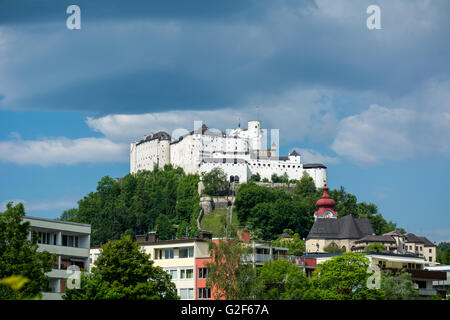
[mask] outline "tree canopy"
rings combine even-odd
[[[359,253],[348,252],[319,264],[314,273],[312,280],[311,292],[305,293],[305,297],[312,298],[320,298],[321,296],[325,299],[352,300],[373,300],[384,299],[384,292],[379,289],[369,289],[366,282],[373,272],[368,273],[369,261],[364,255]]]
[[[119,240],[111,241],[103,246],[100,253],[90,274],[83,274],[79,289],[67,289],[63,298],[66,300],[103,300],[107,299],[150,300],[171,300],[178,299],[175,285],[171,280],[171,276],[161,268],[153,266],[153,262],[148,255],[141,248],[138,242],[133,242],[131,237],[124,236]]]
[[[235,211],[241,224],[246,226],[259,238],[265,240],[275,240],[277,236],[282,233],[284,228],[288,228],[299,234],[302,239],[306,237],[314,222],[313,215],[317,209],[315,205],[323,193],[322,189],[316,190],[314,181],[306,172],[300,180],[296,182],[291,195],[283,189],[276,189],[260,186],[251,181],[240,185],[235,198]],[[374,231],[378,235],[397,229],[401,232],[406,232],[394,223],[384,219],[375,204],[363,202],[358,203],[356,196],[348,193],[342,187],[337,190],[330,190],[329,195],[336,201],[336,210],[339,214],[338,218],[351,214],[354,218],[368,218]]]
[[[386,299],[391,300],[412,300],[416,299],[419,295],[419,291],[411,279],[411,274],[405,271],[394,274],[389,270],[384,270],[381,275],[380,288],[384,291]]]
[[[24,205],[21,202],[14,207],[10,201],[6,206],[6,211],[0,213],[0,279],[8,278],[15,279],[19,276],[28,279],[25,283],[21,282],[23,287],[19,290],[13,290],[12,287],[0,284],[0,300],[5,299],[21,299],[39,296],[41,292],[47,290],[49,278],[44,273],[51,271],[55,256],[46,251],[40,252],[38,250],[37,237],[33,236],[28,240],[28,236],[31,231],[28,222],[22,222],[25,215]]]
[[[229,184],[226,173],[222,169],[217,167],[206,173],[202,173],[201,177],[204,187],[203,193],[210,196],[221,196],[228,195],[229,191]]]
[[[176,225],[189,225],[190,237],[198,233],[196,220],[200,211],[198,189],[199,175],[186,175],[181,168],[174,169],[171,165],[166,165],[162,171],[156,167],[151,171],[140,171],[136,174],[129,174],[120,179],[113,179],[107,176],[102,178],[98,183],[96,192],[91,192],[78,202],[78,208],[65,211],[59,219],[64,220],[92,224],[91,244],[97,245],[115,239],[119,239],[122,234],[126,233],[130,235],[142,234],[159,229],[163,238],[170,239],[175,237],[177,233]]]

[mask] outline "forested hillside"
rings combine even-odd
[[[120,179],[116,180],[106,176],[99,181],[96,192],[91,192],[78,202],[78,208],[67,210],[61,216],[61,220],[65,220],[84,223],[88,223],[92,225],[91,243],[95,245],[101,243],[105,243],[109,240],[119,239],[121,234],[125,233],[131,235],[141,234],[154,230],[158,230],[162,239],[170,239],[175,237],[177,229],[180,236],[185,235],[187,227],[190,237],[198,233],[196,221],[200,209],[198,191],[199,175],[186,175],[182,169],[175,169],[169,165],[162,170],[144,171],[134,175],[129,174]]]
[[[260,238],[266,240],[271,240],[275,239],[287,228],[299,234],[302,238],[307,236],[314,221],[313,214],[316,210],[315,204],[322,194],[322,189],[316,190],[313,179],[306,175],[295,185],[293,196],[280,189],[276,190],[267,188],[253,183],[242,184],[237,193],[235,203],[235,211],[241,224],[249,226],[252,231]],[[395,223],[386,221],[378,210],[377,206],[372,203],[358,202],[356,196],[346,192],[342,186],[339,190],[329,190],[329,194],[336,202],[336,210],[340,217],[351,214],[355,217],[367,217],[370,221],[375,233],[379,235],[396,229],[404,233],[405,230],[398,228]]]
[[[91,192],[78,202],[78,208],[67,210],[61,216],[61,220],[92,224],[91,243],[95,245],[119,238],[124,233],[133,236],[151,231],[158,231],[161,239],[170,239],[198,235],[197,218],[201,208],[199,203],[198,184],[200,177],[196,175],[186,175],[181,168],[175,169],[170,164],[162,170],[144,171],[134,175],[129,174],[120,179],[104,177],[99,181],[96,192]],[[286,229],[290,229],[302,237],[306,237],[313,223],[313,214],[316,209],[315,204],[322,194],[322,189],[316,190],[313,179],[306,175],[299,181],[295,183],[293,196],[280,189],[273,189],[258,185],[252,182],[241,184],[236,195],[234,214],[240,226],[250,230],[254,238],[264,240],[275,240]],[[380,234],[396,229],[396,224],[385,220],[379,212],[376,205],[357,201],[357,196],[347,193],[342,186],[339,190],[330,190],[329,195],[334,198],[339,217],[351,214],[355,217],[368,217],[376,234]]]

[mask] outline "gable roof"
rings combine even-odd
[[[382,242],[387,243],[385,242],[394,243],[396,242],[392,236],[384,235],[368,235],[355,242]]]
[[[425,237],[417,237],[423,241],[425,247],[429,247],[436,246],[435,244],[430,241],[430,240]]]
[[[410,233],[406,234],[406,241],[404,242],[415,243],[424,243],[424,240],[418,237],[414,234],[413,233]]]
[[[365,236],[374,234],[373,230],[368,219],[369,218],[353,218],[351,214],[338,219],[326,218],[317,219],[314,223],[306,239],[316,238],[329,239],[359,239]]]

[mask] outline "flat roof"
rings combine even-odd
[[[57,223],[74,225],[87,227],[91,227],[91,225],[90,224],[86,224],[74,222],[58,220],[54,219],[50,219],[37,217],[29,216],[25,216],[24,219],[35,220],[47,222]]]

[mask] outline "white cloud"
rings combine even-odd
[[[72,165],[80,163],[95,163],[124,162],[128,162],[128,145],[114,142],[104,138],[82,138],[73,140],[62,137],[61,138],[38,140],[26,140],[0,141],[0,162],[7,162],[24,165],[35,164],[45,166],[60,164]]]
[[[326,90],[318,90],[298,88],[275,95],[252,96],[241,108],[228,108],[213,110],[185,110],[140,114],[112,114],[97,118],[87,117],[86,122],[90,128],[103,134],[109,139],[115,141],[128,142],[142,139],[142,135],[148,135],[152,132],[165,131],[172,135],[174,131],[181,128],[189,131],[193,130],[194,121],[201,121],[209,127],[223,130],[236,128],[240,118],[242,127],[246,128],[246,121],[258,118],[262,121],[263,128],[280,130],[280,143],[282,144],[287,141],[298,141],[303,139],[307,136],[312,139],[319,140],[327,139],[334,135],[333,131],[337,120],[336,116],[332,111],[331,103],[333,92]],[[254,108],[259,105],[259,112]]]
[[[325,165],[337,163],[339,162],[339,158],[330,156],[324,155],[314,150],[309,149],[295,148],[294,149],[301,155],[302,163],[321,163]]]
[[[23,203],[26,215],[31,215],[34,213],[44,212],[53,210],[58,211],[63,211],[68,209],[77,207],[77,200],[72,200],[65,198],[61,199],[50,199],[30,201],[21,199],[16,199],[12,200],[12,199],[6,201],[0,202],[0,212],[6,211],[6,206],[8,202],[13,202],[13,207],[20,203]]]
[[[375,164],[380,162],[384,159],[399,160],[419,155],[439,154],[450,155],[450,112],[431,112],[411,110],[401,108],[391,109],[372,104],[368,109],[359,114],[347,117],[341,120],[338,127],[336,137],[331,148],[339,155],[350,159],[360,164]]]

